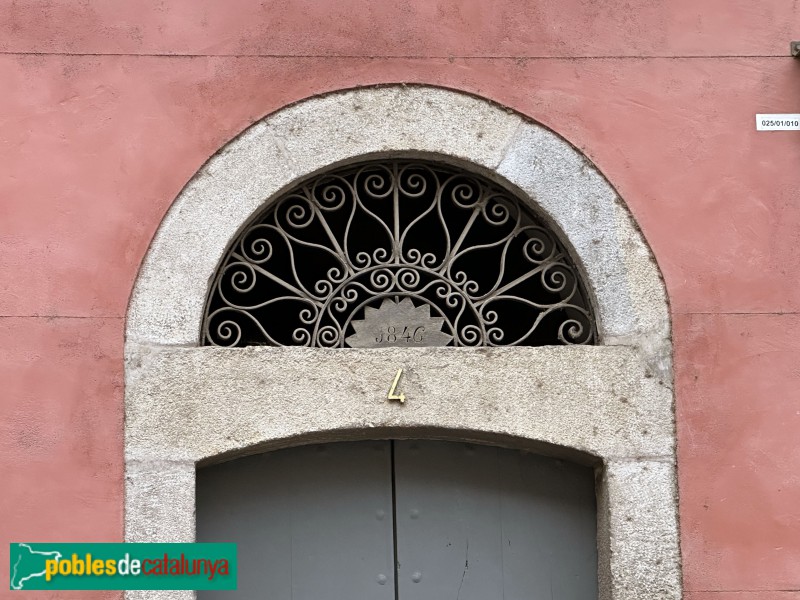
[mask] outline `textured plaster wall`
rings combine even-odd
[[[788,40],[799,36],[800,7],[786,0],[585,2],[576,0],[471,2],[195,2],[58,2],[1,0],[0,5],[0,497],[0,564],[7,564],[7,541],[120,541],[123,529],[122,352],[125,311],[139,264],[170,202],[210,155],[255,120],[301,98],[345,87],[390,82],[429,83],[482,95],[553,128],[589,156],[615,186],[639,222],[664,274],[673,314],[684,581],[689,600],[795,600],[800,597],[800,473],[797,356],[800,349],[800,211],[798,207],[800,132],[756,133],[752,119],[755,112],[798,112],[800,64],[787,57]],[[30,598],[118,598],[119,594],[74,592]],[[0,596],[7,587],[7,571],[0,569]]]

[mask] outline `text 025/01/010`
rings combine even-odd
[[[756,127],[758,131],[785,131],[800,130],[800,113],[796,114],[756,114]]]

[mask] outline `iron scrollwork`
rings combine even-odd
[[[348,347],[353,340],[374,339],[368,346],[403,346],[398,329],[409,332],[405,345],[498,346],[594,343],[596,335],[590,305],[575,267],[558,238],[511,193],[482,177],[430,161],[372,161],[330,172],[303,183],[282,196],[245,228],[228,252],[212,284],[204,324],[204,344],[222,346],[271,345],[275,346]],[[373,320],[386,329],[372,336]]]

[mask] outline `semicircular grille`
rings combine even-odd
[[[234,346],[256,345],[334,347],[487,346],[573,344],[594,344],[596,334],[589,302],[574,265],[557,237],[515,196],[481,176],[436,163],[414,160],[376,160],[333,170],[296,186],[255,217],[233,243],[214,278],[206,308],[203,336],[205,345]]]

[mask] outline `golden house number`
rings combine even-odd
[[[404,369],[400,368],[397,372],[388,393],[387,398],[389,400],[398,400],[401,404],[405,402],[405,396],[403,393],[395,394],[397,385]]]

